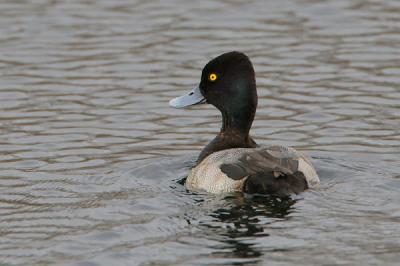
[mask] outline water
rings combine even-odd
[[[315,1],[172,1],[9,1],[0,2],[0,265],[238,265],[397,265],[400,257],[400,1],[345,0]],[[168,107],[168,100],[187,91],[198,83],[202,67],[211,58],[231,50],[245,51],[254,62],[260,99],[252,134],[260,144],[284,144],[293,146],[312,156],[322,182],[321,188],[288,200],[240,195],[212,195],[191,193],[178,183],[187,173],[200,150],[218,132],[220,119],[217,111],[210,106],[197,107],[190,110],[176,110]]]

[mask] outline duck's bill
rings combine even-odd
[[[175,108],[182,108],[193,105],[199,104],[206,103],[206,100],[203,95],[202,95],[198,86],[196,86],[193,90],[186,94],[182,96],[173,99],[169,101],[169,105]]]

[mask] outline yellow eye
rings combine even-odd
[[[217,80],[217,75],[214,73],[213,73],[209,75],[209,79],[210,81],[214,81]]]

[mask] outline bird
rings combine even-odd
[[[218,56],[208,62],[204,67],[202,71],[200,83],[188,93],[169,101],[169,105],[176,108],[183,108],[199,104],[211,104],[221,112],[222,118],[222,127],[216,137],[203,149],[198,157],[196,165],[192,168],[186,180],[185,185],[189,190],[197,190],[217,194],[222,193],[239,192],[275,195],[280,197],[284,197],[300,193],[309,189],[318,187],[320,182],[317,172],[308,157],[295,149],[281,145],[263,146],[257,144],[249,134],[256,112],[258,99],[254,67],[248,56],[241,52],[233,51]]]

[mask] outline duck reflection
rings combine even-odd
[[[261,250],[256,247],[254,239],[261,237],[268,237],[269,235],[266,231],[266,225],[278,220],[287,219],[289,214],[294,210],[294,205],[297,200],[290,198],[280,198],[268,196],[247,196],[242,194],[231,196],[224,198],[225,203],[223,208],[219,208],[210,215],[214,221],[202,225],[206,227],[208,231],[216,235],[211,237],[223,244],[218,251],[214,252],[213,256],[228,258],[251,258],[255,259],[263,255]],[[246,260],[241,263],[234,265],[243,265],[256,262],[258,260]]]

